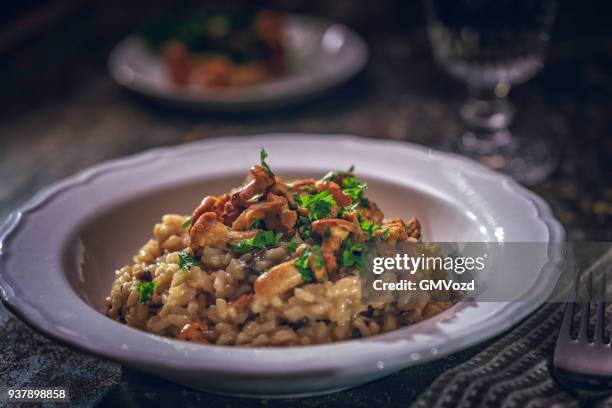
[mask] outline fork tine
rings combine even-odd
[[[561,337],[561,334],[571,337],[572,325],[575,307],[575,302],[569,301],[565,303],[565,309],[563,318],[559,333],[560,333],[559,337]]]
[[[603,344],[604,338],[604,330],[605,310],[605,306],[604,302],[596,302],[596,321],[593,341],[597,344]]]
[[[586,290],[587,298],[585,301],[581,302],[582,306],[582,314],[580,320],[580,326],[578,334],[578,340],[588,342],[588,331],[590,316],[590,301],[592,296],[593,286],[593,274],[589,273],[587,280],[587,292]]]
[[[580,318],[580,325],[578,335],[578,340],[588,342],[588,332],[590,309],[590,303],[587,301],[581,302],[582,310],[582,314]]]
[[[559,333],[559,337],[558,341],[562,340],[562,335],[566,336],[571,339],[572,337],[572,329],[576,303],[578,296],[578,291],[580,280],[580,273],[576,273],[574,281],[573,289],[568,300],[565,305],[564,314],[562,322]]]
[[[605,323],[605,308],[606,304],[605,300],[606,296],[606,270],[604,269],[602,277],[601,287],[602,295],[602,299],[597,302],[596,313],[596,320],[594,336],[594,343],[599,344],[603,344],[604,342],[605,331],[604,327]]]

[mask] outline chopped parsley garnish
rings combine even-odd
[[[261,148],[260,153],[260,159],[261,165],[271,178],[275,176],[266,161],[266,159],[268,156],[268,154],[264,148]]]
[[[261,229],[263,223],[261,219],[254,219],[249,225],[247,229],[250,230],[257,229]]]
[[[338,205],[329,191],[323,191],[314,195],[296,195],[295,200],[300,206],[306,208],[308,211],[308,217],[310,221],[326,218],[330,213],[333,206]]]
[[[373,233],[377,230],[381,228],[381,225],[372,222],[365,220],[367,221],[362,221],[360,224],[362,230],[365,234],[368,239],[372,239],[373,237]]]
[[[343,266],[348,267],[355,267],[360,271],[364,270],[363,251],[364,249],[362,244],[353,243],[351,239],[348,239],[344,241],[341,254],[341,262]]]
[[[325,264],[324,260],[321,253],[321,249],[319,245],[315,245],[311,247],[310,252],[311,257],[315,267],[318,269],[320,269],[324,268]]]
[[[310,250],[304,250],[300,255],[293,263],[296,268],[302,276],[304,282],[310,282],[314,280],[314,275],[309,265],[309,260]]]
[[[143,304],[151,300],[152,297],[158,285],[154,282],[150,281],[148,282],[141,282],[136,285],[136,290],[139,295],[139,302]]]
[[[307,185],[300,188],[300,190],[309,194],[313,194],[319,192],[314,184],[311,185]]]
[[[182,228],[186,229],[190,227],[192,222],[191,217],[189,217],[181,224]]]
[[[324,237],[327,239],[331,237],[331,229],[329,228],[327,228],[324,233]]]
[[[195,266],[198,264],[198,260],[190,254],[188,250],[184,249],[185,250],[180,251],[178,255],[179,256],[179,260],[178,264],[180,269],[183,270],[187,270],[191,269],[191,267]]]
[[[364,193],[367,188],[367,184],[363,182],[354,176],[344,177],[341,184],[344,192],[351,197],[353,203],[359,203],[363,198]]]
[[[309,219],[305,217],[300,216],[297,221],[296,224],[297,231],[302,240],[307,240],[312,237],[311,236],[311,223]]]
[[[367,202],[367,199],[363,198],[361,201],[355,202],[348,207],[347,208],[346,212],[352,212],[359,209],[361,207],[367,208],[368,207],[363,204]]]
[[[287,242],[286,246],[289,253],[291,254],[295,253],[296,250],[298,246],[298,243],[296,242]]]
[[[382,240],[385,241],[388,239],[391,233],[391,229],[390,228],[386,228],[383,232],[381,236]]]
[[[256,250],[264,249],[270,247],[278,246],[283,233],[276,233],[273,231],[259,231],[254,237],[242,240],[235,244],[233,243],[228,244],[229,249],[240,254]]]
[[[322,179],[323,180],[329,180],[333,181],[334,180],[338,177],[342,175],[349,175],[353,173],[354,169],[354,165],[351,165],[348,170],[344,171],[331,171],[326,174]]]

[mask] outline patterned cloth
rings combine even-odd
[[[552,407],[579,407],[578,401],[558,385],[552,378],[550,367],[557,333],[563,314],[563,305],[556,303],[547,303],[528,319],[502,338],[466,362],[445,372],[414,402],[413,407]],[[599,406],[612,407],[612,398],[598,404]]]

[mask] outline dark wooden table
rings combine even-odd
[[[96,163],[155,147],[214,137],[288,131],[354,134],[374,138],[404,140],[446,150],[461,129],[455,114],[464,96],[463,88],[434,67],[423,28],[418,26],[398,33],[377,29],[366,33],[372,48],[372,59],[365,72],[333,93],[299,108],[262,114],[236,115],[195,114],[163,109],[125,92],[112,83],[104,69],[108,49],[126,30],[110,29],[79,38],[73,34],[89,25],[107,28],[112,9],[94,18],[87,13],[46,37],[30,42],[5,60],[0,68],[3,92],[0,99],[0,221],[43,186]],[[539,76],[510,94],[520,113],[515,129],[537,134],[561,149],[563,163],[550,179],[532,188],[546,200],[566,228],[569,240],[612,241],[612,141],[609,124],[612,111],[611,50],[609,38],[597,38],[587,44],[566,40],[554,43],[548,64]],[[485,344],[426,365],[416,367],[359,388],[324,397],[289,401],[245,400],[196,392],[149,375],[133,372],[65,348],[33,333],[0,306],[0,387],[26,379],[31,386],[57,383],[69,377],[79,394],[75,401],[83,405],[126,406],[293,406],[404,406],[417,397],[440,373],[477,353]]]

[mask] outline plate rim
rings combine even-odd
[[[32,210],[44,205],[50,199],[65,190],[95,180],[96,176],[107,172],[120,170],[141,164],[165,155],[178,155],[187,150],[193,151],[195,147],[202,149],[210,148],[216,145],[236,144],[245,143],[245,136],[235,136],[202,140],[190,143],[155,148],[124,157],[102,162],[49,185],[41,190],[23,205],[11,213],[0,228],[0,272],[4,269],[4,246]],[[562,241],[565,234],[562,226],[554,217],[548,205],[543,199],[506,176],[492,171],[480,164],[455,154],[435,151],[425,146],[396,141],[365,138],[348,135],[311,134],[306,133],[270,133],[250,136],[249,140],[257,140],[287,138],[292,139],[308,136],[310,140],[314,139],[343,143],[383,143],[423,154],[435,154],[438,158],[453,161],[471,174],[502,182],[505,188],[515,192],[534,207],[538,219],[542,221],[547,228],[549,235],[549,242]],[[117,362],[146,365],[159,368],[169,367],[166,365],[157,365],[139,358],[137,353],[131,359],[112,350],[95,348],[88,344],[79,343],[78,339],[66,335],[53,328],[53,323],[43,322],[32,315],[28,302],[17,297],[9,284],[0,273],[0,297],[7,309],[37,331],[61,343]],[[496,302],[503,305],[497,314],[477,325],[470,326],[470,330],[480,330],[483,326],[496,326],[497,330],[490,330],[486,336],[471,336],[467,333],[455,339],[455,347],[447,347],[435,354],[424,355],[419,359],[405,366],[423,363],[461,350],[484,341],[503,332],[527,316],[541,304],[534,302]],[[264,373],[271,376],[304,375],[308,370],[297,370],[272,364],[268,370],[239,370],[235,368],[207,366],[200,368],[227,374],[258,375]],[[296,349],[303,350],[315,348],[320,349],[332,349],[341,346],[347,342],[340,342],[323,345],[291,347],[282,350]],[[280,348],[253,348],[264,354],[269,351],[277,352]],[[206,346],[199,347],[213,348],[236,349],[232,346]],[[355,341],[359,342],[376,341],[377,336]]]

